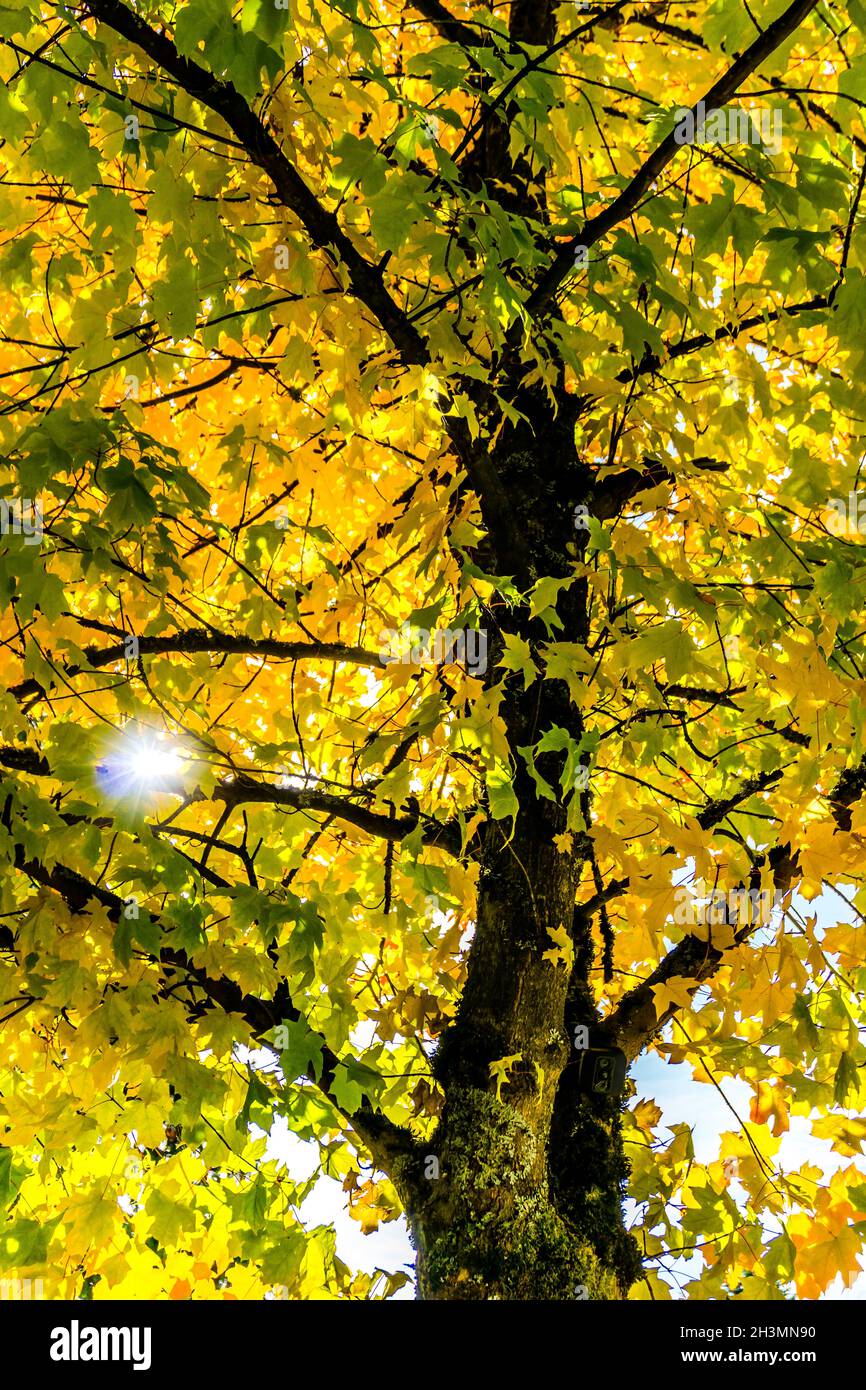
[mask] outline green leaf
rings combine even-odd
[[[505,633],[503,639],[505,650],[503,655],[497,665],[507,670],[518,672],[523,675],[523,689],[527,688],[536,680],[538,673],[538,668],[532,658],[530,644],[517,634]]]
[[[680,621],[672,619],[649,630],[636,639],[632,645],[632,655],[639,666],[650,665],[660,661],[664,662],[668,679],[675,683],[692,668],[696,659],[696,647]]]
[[[583,699],[586,688],[581,678],[592,671],[594,663],[583,645],[569,642],[557,642],[548,644],[544,650],[545,666],[545,679],[550,680],[559,679],[565,681],[572,699],[579,702]]]
[[[304,1076],[311,1070],[316,1077],[320,1078],[323,1070],[322,1047],[322,1039],[310,1029],[306,1021],[301,1018],[295,1021],[288,1020],[278,1028],[277,1044],[280,1048],[280,1065],[286,1080],[291,1081]]]
[[[357,1080],[353,1080],[345,1064],[340,1063],[335,1070],[330,1089],[337,1103],[344,1112],[351,1114],[360,1108],[363,1099],[364,1093]]]
[[[269,1127],[273,1106],[273,1098],[269,1089],[250,1068],[247,1092],[243,1106],[237,1117],[237,1128],[244,1128],[252,1123],[256,1123],[260,1120],[264,1121],[261,1127]],[[253,1114],[253,1107],[257,1107],[259,1112],[258,1117]]]
[[[0,1269],[16,1269],[47,1263],[48,1248],[55,1223],[45,1224],[30,1219],[20,1219],[0,1230]]]
[[[834,1099],[837,1105],[844,1105],[849,1091],[855,1091],[859,1088],[857,1064],[851,1053],[847,1051],[841,1054],[834,1076]]]
[[[556,605],[560,592],[574,583],[574,577],[560,579],[553,577],[543,577],[534,584],[531,591],[530,606],[530,617],[540,617],[549,634],[555,628],[562,628],[563,624],[556,611]]]
[[[26,1167],[14,1163],[12,1150],[5,1147],[0,1147],[0,1209],[8,1207],[17,1193],[23,1180],[28,1175]]]
[[[522,756],[539,794],[546,799],[554,802],[557,800],[555,790],[538,771],[535,760],[535,749],[531,746],[519,746],[517,751]]]
[[[810,1013],[807,1000],[799,993],[794,1000],[792,1011],[793,1016],[804,1032],[810,1046],[817,1052],[820,1044],[820,1035]]]
[[[150,1193],[145,1204],[145,1210],[152,1219],[153,1235],[164,1248],[176,1245],[181,1234],[194,1229],[196,1222],[195,1209],[164,1195],[158,1188],[154,1188]]]
[[[82,193],[99,180],[99,158],[97,150],[91,146],[87,129],[82,121],[74,118],[60,119],[55,113],[46,123],[43,132],[33,144],[31,151],[33,159],[41,168],[68,183],[76,193]]]
[[[270,44],[281,35],[287,26],[290,16],[288,3],[278,9],[273,0],[244,0],[241,18],[241,28],[244,33],[255,32],[266,44]]]
[[[199,309],[198,279],[195,266],[187,256],[181,254],[172,257],[167,270],[163,274],[162,279],[156,282],[153,292],[153,311],[158,323],[176,339],[186,338],[194,331]]]
[[[497,820],[503,820],[517,815],[519,804],[514,789],[511,771],[505,763],[496,763],[486,774],[487,797],[491,815]]]

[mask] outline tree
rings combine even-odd
[[[866,589],[857,491],[864,436],[864,6],[817,3],[659,2],[453,4],[86,0],[74,5],[14,1],[3,10],[2,521],[3,657],[0,1179],[3,1272],[45,1279],[53,1296],[390,1296],[403,1277],[354,1274],[337,1256],[330,1227],[305,1230],[297,1209],[321,1172],[339,1178],[363,1228],[407,1214],[423,1298],[479,1299],[671,1297],[660,1271],[682,1250],[699,1255],[691,1297],[812,1297],[855,1272],[866,1220],[866,1185],[855,1165],[784,1172],[773,1157],[792,1111],[843,1157],[862,1151],[865,1053],[861,1037]],[[755,1094],[708,1167],[694,1164],[688,1116],[666,1133],[656,1105],[615,1073],[650,1049],[715,1085],[738,1076]],[[295,1182],[267,1146],[282,1124],[315,1150],[315,1173]]]

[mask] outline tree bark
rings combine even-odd
[[[575,912],[576,893],[592,847],[587,835],[573,832],[571,849],[554,841],[567,830],[566,791],[554,801],[542,797],[517,751],[557,725],[579,741],[583,722],[564,681],[538,680],[525,691],[519,678],[508,681],[502,709],[514,762],[514,784],[519,810],[510,836],[510,822],[489,822],[481,855],[476,925],[459,1012],[440,1043],[433,1069],[446,1097],[435,1138],[401,1175],[417,1257],[418,1296],[429,1299],[619,1299],[639,1274],[637,1248],[624,1229],[622,1205],[627,1166],[622,1152],[619,1100],[581,1094],[574,1027],[599,1023],[588,978],[594,955],[590,927]],[[493,462],[508,492],[529,558],[531,583],[538,574],[573,578],[576,553],[573,506],[588,499],[591,482],[574,446],[575,399],[561,392],[554,408],[544,395],[524,393],[519,406],[525,420],[507,435]],[[537,650],[550,636],[525,606],[512,613],[493,635],[489,682],[502,680],[494,665],[503,630],[518,633]],[[560,598],[564,641],[586,641],[588,620],[586,586],[576,581]],[[560,787],[565,755],[544,752],[535,765],[552,787]],[[576,968],[546,958],[563,927],[572,937]],[[504,1075],[490,1069],[505,1058],[513,1060]],[[589,796],[583,793],[582,809],[589,818]]]
[[[635,1246],[623,1227],[622,1201],[627,1168],[622,1151],[618,1101],[578,1093],[578,1056],[565,1026],[566,1014],[578,1015],[569,999],[569,971],[542,956],[552,946],[547,930],[572,920],[577,874],[575,858],[559,854],[545,825],[530,836],[524,834],[494,856],[484,872],[467,982],[457,1019],[443,1040],[433,1067],[447,1097],[436,1135],[409,1174],[408,1216],[417,1253],[418,1294],[425,1299],[616,1299],[624,1297],[640,1269]],[[503,1083],[490,1071],[490,1064],[506,1057],[517,1058]]]

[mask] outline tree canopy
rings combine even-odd
[[[806,0],[604,0],[600,3],[316,0],[6,0],[1,10],[0,479],[0,717],[0,1276],[42,1277],[50,1297],[389,1298],[407,1276],[353,1272],[337,1255],[332,1226],[305,1227],[298,1210],[322,1172],[338,1179],[364,1231],[406,1212],[427,1297],[671,1298],[668,1259],[694,1250],[687,1297],[812,1298],[855,1276],[866,1229],[863,878],[866,772],[866,576],[858,489],[866,432],[866,129],[866,4]],[[707,1086],[745,1079],[754,1095],[708,1166],[695,1163],[688,1114],[671,1128],[632,1079],[620,1098],[587,1088],[587,1062],[616,1050],[687,1063]],[[776,1155],[792,1114],[846,1161],[828,1181],[813,1164],[786,1171]],[[317,1153],[313,1175],[296,1181],[267,1144],[283,1124]]]

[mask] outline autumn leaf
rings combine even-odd
[[[492,1061],[489,1066],[489,1072],[491,1079],[496,1078],[496,1097],[498,1101],[501,1097],[501,1092],[503,1084],[507,1083],[511,1071],[517,1063],[523,1059],[523,1053],[518,1053]]]
[[[574,958],[574,947],[571,937],[564,926],[549,929],[547,937],[554,942],[554,946],[543,953],[543,959],[550,962],[554,967],[563,966],[570,971]]]

